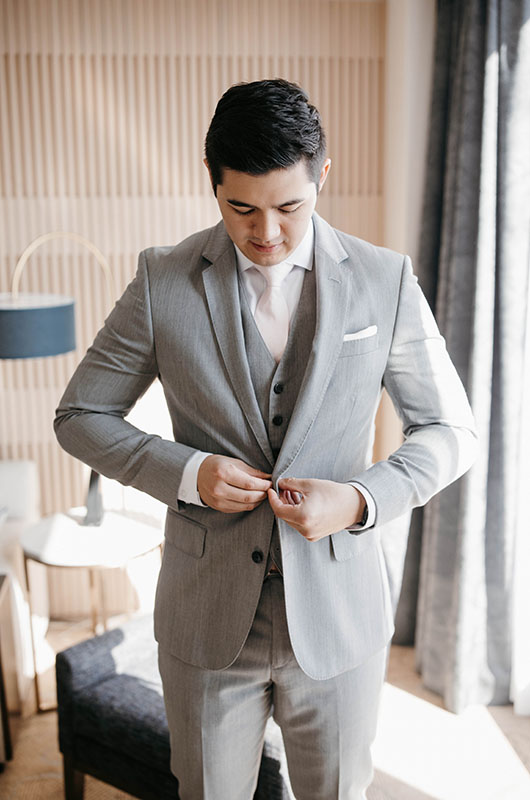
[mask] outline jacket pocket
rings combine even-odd
[[[331,534],[331,544],[334,557],[338,561],[344,561],[349,559],[362,553],[374,545],[377,541],[378,537],[375,531],[371,528],[362,533],[355,534],[345,530]]]
[[[190,556],[197,558],[201,558],[204,554],[205,542],[207,528],[194,520],[168,508],[165,527],[165,537],[167,542]]]
[[[379,332],[373,335],[357,339],[343,341],[342,347],[338,358],[340,358],[368,353],[378,349],[379,345]]]

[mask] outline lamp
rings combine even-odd
[[[29,244],[18,260],[13,275],[11,293],[0,293],[0,358],[5,359],[37,358],[57,355],[73,351],[75,346],[74,298],[53,294],[19,293],[19,285],[25,264],[36,249],[50,240],[67,239],[83,245],[94,255],[103,272],[110,302],[116,294],[113,277],[107,261],[101,252],[92,242],[76,233],[58,231],[41,235]],[[98,474],[92,469],[86,503],[87,510],[83,525],[100,525],[103,517],[103,511]]]
[[[3,293],[0,296],[0,358],[5,359],[33,358],[51,356],[69,352],[75,349],[74,302],[72,298],[51,294],[32,294],[26,293],[18,295]]]

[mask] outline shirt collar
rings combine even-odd
[[[311,219],[307,230],[302,240],[292,253],[287,257],[283,263],[301,267],[307,270],[312,270],[313,262],[314,238],[314,227]],[[241,273],[255,266],[253,262],[245,256],[239,248],[234,244],[235,252],[236,250],[237,266],[240,273]]]

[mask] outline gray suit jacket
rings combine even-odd
[[[424,502],[471,466],[475,449],[472,415],[463,389],[428,306],[418,286],[408,258],[334,230],[315,213],[315,262],[317,293],[317,326],[301,389],[278,457],[274,459],[249,373],[239,303],[235,250],[222,224],[196,234],[175,247],[153,248],[140,253],[138,273],[114,308],[70,382],[57,410],[55,429],[62,447],[101,473],[149,493],[167,504],[166,541],[155,607],[155,633],[159,642],[181,660],[206,668],[223,669],[235,660],[251,627],[263,580],[266,558],[259,564],[252,557],[254,550],[268,551],[274,519],[267,501],[248,513],[228,514],[176,501],[184,464],[196,449],[236,457],[273,475],[273,480],[290,476],[359,481],[373,496],[377,510],[376,527],[356,536],[343,530],[312,544],[283,522],[279,522],[288,624],[294,652],[302,669],[313,678],[325,679],[358,665],[387,643],[394,627],[379,537],[380,526]],[[155,378],[161,379],[171,416],[175,442],[136,429],[123,418]],[[374,423],[382,386],[386,387],[402,419],[405,442],[388,460],[371,465]],[[343,339],[364,330],[368,335]]]

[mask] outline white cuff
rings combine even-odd
[[[347,530],[354,532],[362,531],[373,526],[376,518],[376,509],[375,502],[370,492],[364,487],[356,482],[352,481],[349,484],[359,491],[364,498],[367,506],[368,512],[367,519],[365,525],[356,524],[348,526]]]
[[[190,503],[204,507],[207,505],[201,500],[197,486],[197,479],[199,467],[205,459],[211,453],[200,451],[196,451],[188,460],[185,465],[177,495],[179,501]]]

